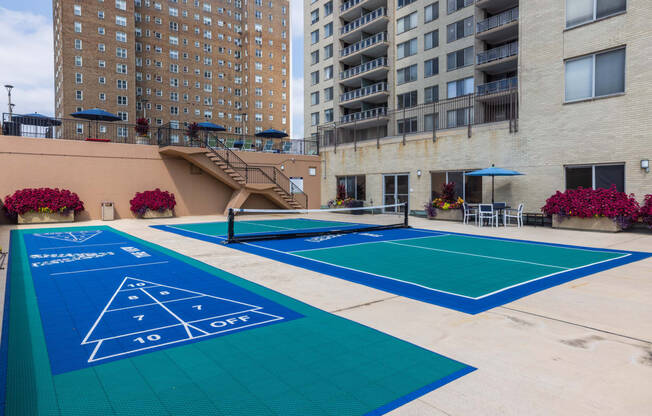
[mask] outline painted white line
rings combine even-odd
[[[295,230],[292,228],[278,226],[275,226],[267,224],[261,224],[257,222],[253,221],[248,221],[242,220],[240,221],[236,221],[236,225],[238,223],[253,225],[267,227],[281,229],[289,231]]]
[[[434,251],[447,253],[461,255],[484,258],[488,259],[504,261],[520,263],[561,269],[568,270],[571,268],[561,266],[539,263],[522,260],[491,256],[484,255],[457,251],[434,248],[407,244],[390,241],[382,241],[385,243],[408,247],[414,248]]]
[[[59,275],[74,274],[90,272],[107,270],[111,270],[125,268],[138,267],[151,265],[162,264],[168,263],[168,261],[161,261],[159,262],[155,262],[138,264],[130,265],[118,266],[102,268],[92,269],[81,270],[77,271],[63,272],[51,273],[50,276]]]
[[[571,272],[595,265],[619,259],[630,256],[632,254],[626,254],[616,258],[608,259],[581,266],[578,267],[560,271],[546,275],[526,281],[515,284],[481,296],[475,299],[480,299],[502,292],[512,288],[520,286],[539,280],[546,278],[563,273]]]
[[[291,253],[265,247],[250,243],[242,243],[242,244],[251,246],[266,250],[267,250],[296,257],[306,260],[312,261],[328,265],[343,269],[349,270],[386,279],[400,282],[432,291],[475,300],[476,298],[442,290],[436,289],[415,283],[406,281],[399,279],[366,271],[339,265],[294,254]],[[376,289],[379,290],[388,291],[384,289]]]
[[[226,240],[226,237],[215,235],[207,234],[195,231],[187,230],[185,229],[172,226],[166,226],[166,227],[174,229],[185,232],[192,233],[209,237],[213,238],[217,238],[222,240]]]
[[[126,244],[133,244],[126,241],[125,242],[109,243],[94,244],[69,246],[50,247],[44,248],[39,248],[39,250],[45,250],[62,249],[73,248],[73,249],[89,247],[96,246],[117,245]]]
[[[113,295],[109,301],[105,306],[101,312],[97,319],[91,328],[87,333],[87,334],[81,344],[83,345],[87,343],[87,340],[90,334],[92,333],[111,303],[112,303],[118,292],[119,291],[115,291]],[[129,277],[127,276],[126,276],[118,287],[119,289]]]
[[[141,289],[142,293],[143,292],[153,300],[160,306],[181,323],[186,331],[189,337],[189,338],[193,338],[192,334],[190,332],[189,327],[190,327],[201,332],[207,333],[206,332],[202,330],[191,325],[190,325],[178,316],[157,299],[144,289]]]
[[[149,304],[145,304],[125,307],[112,309],[109,309],[105,312],[109,312],[118,311],[136,308],[148,306],[156,305],[156,303],[147,303]],[[194,296],[164,301],[161,303],[169,303],[181,301],[183,300],[199,298],[205,296],[197,295],[199,296]],[[153,286],[148,286],[150,287],[131,289],[127,289],[130,290],[137,290],[150,288]]]
[[[347,247],[363,245],[370,244],[375,244],[392,241],[403,241],[417,239],[430,238],[443,237],[451,235],[449,234],[443,234],[439,235],[434,235],[430,237],[413,237],[405,238],[390,240],[382,240],[362,242],[360,243],[344,244],[327,247],[323,247],[319,248],[319,247],[309,249],[297,250],[290,251],[289,253],[297,253],[311,251],[316,251],[329,249],[334,248]],[[330,239],[326,241],[331,241]]]

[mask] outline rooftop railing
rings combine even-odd
[[[362,88],[351,91],[345,93],[340,95],[340,102],[344,102],[363,97],[375,94],[380,92],[387,91],[387,87],[388,87],[386,82],[380,82]]]
[[[340,30],[340,34],[343,35],[352,31],[371,22],[372,21],[381,17],[387,16],[387,8],[381,7],[371,12],[366,14],[359,18],[343,26]]]
[[[340,12],[343,12],[353,7],[354,7],[364,1],[365,0],[351,0],[344,2],[340,7]]]
[[[499,27],[518,20],[519,14],[519,9],[520,8],[516,7],[484,20],[477,23],[477,28],[476,33],[479,34],[486,31]]]
[[[367,48],[375,44],[385,42],[387,41],[387,32],[382,32],[366,38],[360,41],[346,47],[340,50],[340,56],[343,57],[347,56],[351,54]]]
[[[387,61],[388,62],[386,57],[381,57],[376,59],[355,67],[347,69],[347,70],[340,72],[340,80],[344,80],[351,77],[371,71],[375,69],[387,66]]]
[[[501,92],[508,91],[512,89],[517,88],[518,84],[518,77],[513,77],[505,79],[496,81],[476,86],[477,96],[481,96]]]
[[[499,47],[488,50],[477,54],[477,65],[481,65],[487,63],[497,60],[502,59],[513,56],[518,54],[518,41],[503,45]]]
[[[343,124],[350,123],[356,121],[361,121],[376,118],[382,117],[387,115],[387,107],[379,107],[377,108],[371,109],[359,112],[348,114],[340,117],[340,122]]]

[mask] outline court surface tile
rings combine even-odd
[[[363,232],[233,243],[229,247],[415,299],[469,313],[478,313],[565,282],[649,257],[652,253],[632,252],[527,241],[409,228]],[[194,238],[215,243],[225,243],[226,222],[215,223],[167,225],[152,227]],[[236,222],[236,234],[267,233],[274,232],[271,227],[300,230],[323,227],[309,224],[309,220],[283,219],[275,220]],[[354,225],[340,222],[324,224],[324,228],[345,229]]]
[[[469,366],[356,323],[340,318],[195,260],[106,226],[12,230],[1,350],[2,410],[9,415],[350,415],[382,414],[474,370]]]

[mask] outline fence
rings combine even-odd
[[[464,127],[468,128],[468,137],[472,135],[472,126],[497,122],[508,121],[510,133],[518,130],[518,90],[499,91],[499,85],[495,87],[497,93],[492,94],[484,89],[481,94],[472,94],[398,110],[374,109],[348,116],[342,116],[340,123],[330,123],[319,126],[317,135],[320,141],[320,147],[336,146],[342,144],[368,140],[376,140],[378,145],[383,138],[402,136],[405,142],[407,135],[430,132],[434,141],[438,130],[443,130]]]
[[[140,136],[136,133],[135,125],[121,122],[99,122],[76,119],[60,119],[29,115],[22,115],[3,113],[2,118],[2,134],[4,135],[51,139],[94,141],[135,144],[190,146],[197,146],[198,144],[189,140],[186,129],[170,128],[170,124],[160,127],[150,127],[148,135]],[[317,139],[264,139],[253,136],[231,134],[227,132],[200,132],[201,137],[215,141],[219,138],[227,143],[234,150],[263,151],[273,153],[279,153],[317,155],[319,151]]]

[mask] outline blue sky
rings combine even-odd
[[[52,115],[54,110],[53,83],[52,0],[5,0],[0,2],[0,56],[7,58],[0,67],[0,85],[13,84],[12,102],[16,104],[15,111],[23,113],[37,112]],[[290,0],[292,46],[292,92],[291,96],[292,128],[292,137],[299,138],[303,136],[303,0]],[[0,89],[0,112],[7,112],[7,98],[4,89]]]

